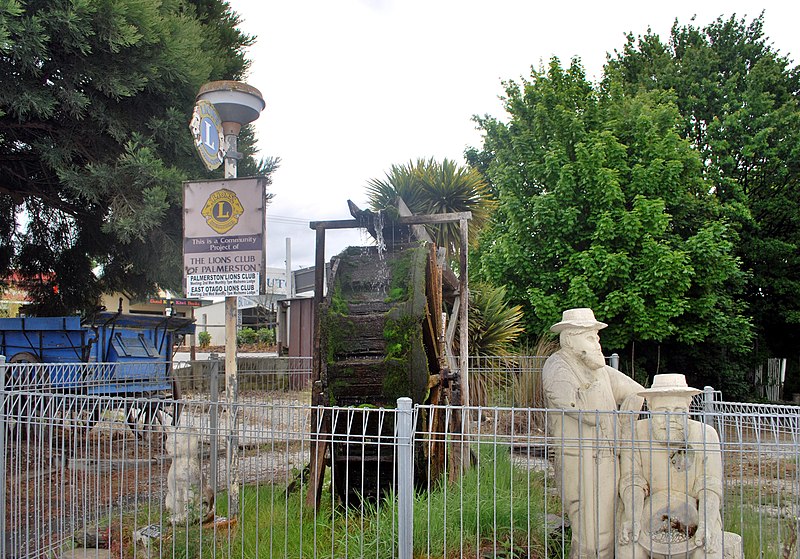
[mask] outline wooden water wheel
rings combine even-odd
[[[350,247],[331,261],[327,295],[317,301],[313,394],[315,435],[311,461],[311,485],[306,499],[318,505],[325,465],[332,467],[333,486],[342,502],[358,507],[362,500],[375,500],[393,485],[394,473],[394,451],[391,445],[366,445],[363,439],[386,440],[394,435],[394,415],[377,413],[375,408],[394,408],[399,397],[410,397],[415,404],[445,405],[461,403],[461,395],[467,393],[464,381],[451,373],[460,365],[450,351],[443,318],[443,301],[449,299],[457,317],[466,321],[466,309],[454,303],[466,289],[465,277],[461,283],[443,268],[444,258],[419,223],[461,221],[463,231],[469,214],[442,214],[434,216],[413,216],[401,207],[400,223],[382,227],[379,216],[350,206],[356,220],[311,223],[317,231],[317,273],[321,269],[320,250],[324,255],[324,229],[365,226],[378,240],[378,247]],[[425,409],[418,414],[417,429],[426,431],[425,444],[416,445],[415,478],[421,487],[443,475],[445,462],[444,415],[441,411]],[[348,408],[348,413],[334,413],[324,407]],[[452,343],[453,327],[447,329]],[[465,336],[461,347],[466,355]]]

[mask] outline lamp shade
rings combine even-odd
[[[265,102],[259,90],[245,83],[227,80],[210,82],[203,85],[198,92],[196,99],[208,101],[214,105],[223,123],[237,123],[241,125],[245,125],[256,120],[265,106]]]

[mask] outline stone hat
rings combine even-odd
[[[588,308],[576,308],[563,311],[561,322],[555,324],[549,329],[553,332],[558,333],[567,328],[577,328],[589,330],[599,330],[607,327],[607,324],[596,320],[592,309]]]
[[[651,397],[655,395],[664,395],[685,396],[690,397],[702,392],[701,390],[689,387],[686,382],[685,375],[681,374],[660,374],[654,376],[652,387],[638,393],[638,395],[646,397]]]

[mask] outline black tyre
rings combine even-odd
[[[11,437],[20,441],[30,438],[35,439],[39,431],[38,427],[44,424],[46,420],[43,414],[50,390],[49,378],[42,367],[36,366],[42,361],[35,355],[28,352],[20,352],[10,358],[8,364],[13,366],[7,367],[5,373],[6,408],[5,413]]]

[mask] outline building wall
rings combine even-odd
[[[195,310],[196,328],[197,333],[204,331],[208,332],[211,336],[211,344],[216,346],[225,344],[225,302],[222,300],[200,308]]]

